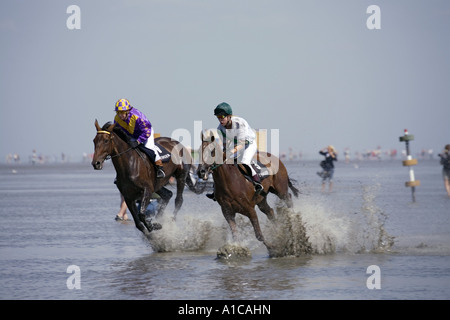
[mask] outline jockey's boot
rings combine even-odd
[[[205,195],[208,197],[208,198],[213,200],[216,201],[214,192],[213,193],[209,193]]]
[[[156,170],[156,177],[157,179],[161,179],[165,177],[165,174],[162,163],[162,160],[158,160],[155,162]]]
[[[208,198],[214,200],[212,201],[216,201],[215,194],[215,190],[214,188],[212,193],[207,193],[206,196]]]
[[[257,174],[255,174],[252,178],[254,185],[255,190],[255,194],[259,194],[263,189],[263,187],[260,181],[259,175]]]

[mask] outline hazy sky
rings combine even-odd
[[[58,156],[63,152],[80,161],[83,152],[92,153],[96,118],[102,124],[113,119],[115,100],[124,97],[147,115],[157,132],[170,137],[176,129],[187,129],[192,135],[190,145],[194,144],[194,121],[202,121],[202,128],[216,128],[219,122],[213,117],[213,109],[220,102],[228,102],[236,115],[246,118],[252,127],[279,131],[280,153],[291,147],[307,156],[315,156],[322,147],[332,143],[341,154],[347,146],[352,152],[378,148],[402,150],[405,144],[398,139],[406,127],[416,138],[410,145],[413,153],[425,148],[440,152],[445,144],[450,143],[450,0],[389,1],[337,0],[181,0],[35,1],[1,0],[0,5],[0,79],[2,124],[0,128],[0,162],[4,162],[6,154],[17,152],[25,162],[34,148],[39,153]],[[70,4],[80,7],[80,29],[69,30],[66,23],[72,14],[66,12]],[[366,23],[373,15],[366,10],[371,4],[380,7],[380,29],[369,29]]]

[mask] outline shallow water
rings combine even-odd
[[[422,184],[416,188],[416,202],[412,201],[411,189],[404,186],[409,177],[408,171],[399,161],[368,161],[337,164],[333,193],[322,193],[316,172],[320,168],[316,162],[286,162],[287,169],[297,182],[302,194],[295,201],[295,214],[300,216],[301,223],[293,219],[291,230],[304,226],[314,254],[271,258],[266,248],[256,240],[250,224],[245,217],[238,219],[242,243],[252,254],[248,258],[224,260],[216,258],[217,249],[230,241],[231,236],[217,203],[186,190],[184,203],[175,223],[167,220],[152,242],[143,237],[132,222],[117,222],[113,220],[119,208],[119,194],[113,182],[116,172],[109,161],[103,171],[95,171],[89,164],[27,165],[0,165],[0,299],[169,299],[173,300],[208,299],[289,299],[450,299],[450,201],[445,194],[439,161],[421,159],[414,169],[416,177]],[[372,264],[379,267],[379,289],[368,289],[371,273],[366,271]],[[271,225],[261,212],[260,221],[265,234],[270,234]],[[79,273],[67,272],[70,266],[79,267]],[[173,208],[173,200],[166,210],[168,219]],[[68,289],[77,282],[81,288]],[[276,198],[269,196],[270,203],[275,204]]]

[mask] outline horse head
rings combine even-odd
[[[95,126],[97,130],[97,133],[93,141],[94,143],[94,154],[93,159],[91,164],[92,164],[95,170],[100,170],[103,168],[103,164],[106,158],[112,154],[113,150],[113,137],[112,133],[115,126],[115,124],[111,124],[110,122],[106,123],[103,127],[104,128],[100,127],[97,120],[95,120]]]
[[[204,180],[208,180],[208,176],[212,169],[212,165],[223,164],[223,151],[222,142],[218,130],[214,129],[206,129],[201,132],[201,139],[202,143],[200,149],[200,161],[197,172],[198,177]]]

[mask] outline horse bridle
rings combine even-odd
[[[130,148],[124,151],[114,155],[107,154],[107,157],[106,155],[105,160],[108,160],[113,158],[118,157],[129,151],[133,149],[131,146]],[[97,134],[106,134],[111,135],[111,132],[103,130],[99,130],[98,129]],[[112,138],[110,139],[111,143],[113,143]],[[113,145],[113,147],[112,150],[114,147]]]
[[[226,159],[221,163],[217,164],[216,162],[212,163],[208,168],[208,172],[213,172],[211,171],[215,170],[224,164],[226,164],[226,162],[230,159]],[[202,162],[204,162],[203,156],[204,152],[204,150],[202,150]],[[201,141],[203,142],[207,142],[212,143],[211,141],[203,140]]]

